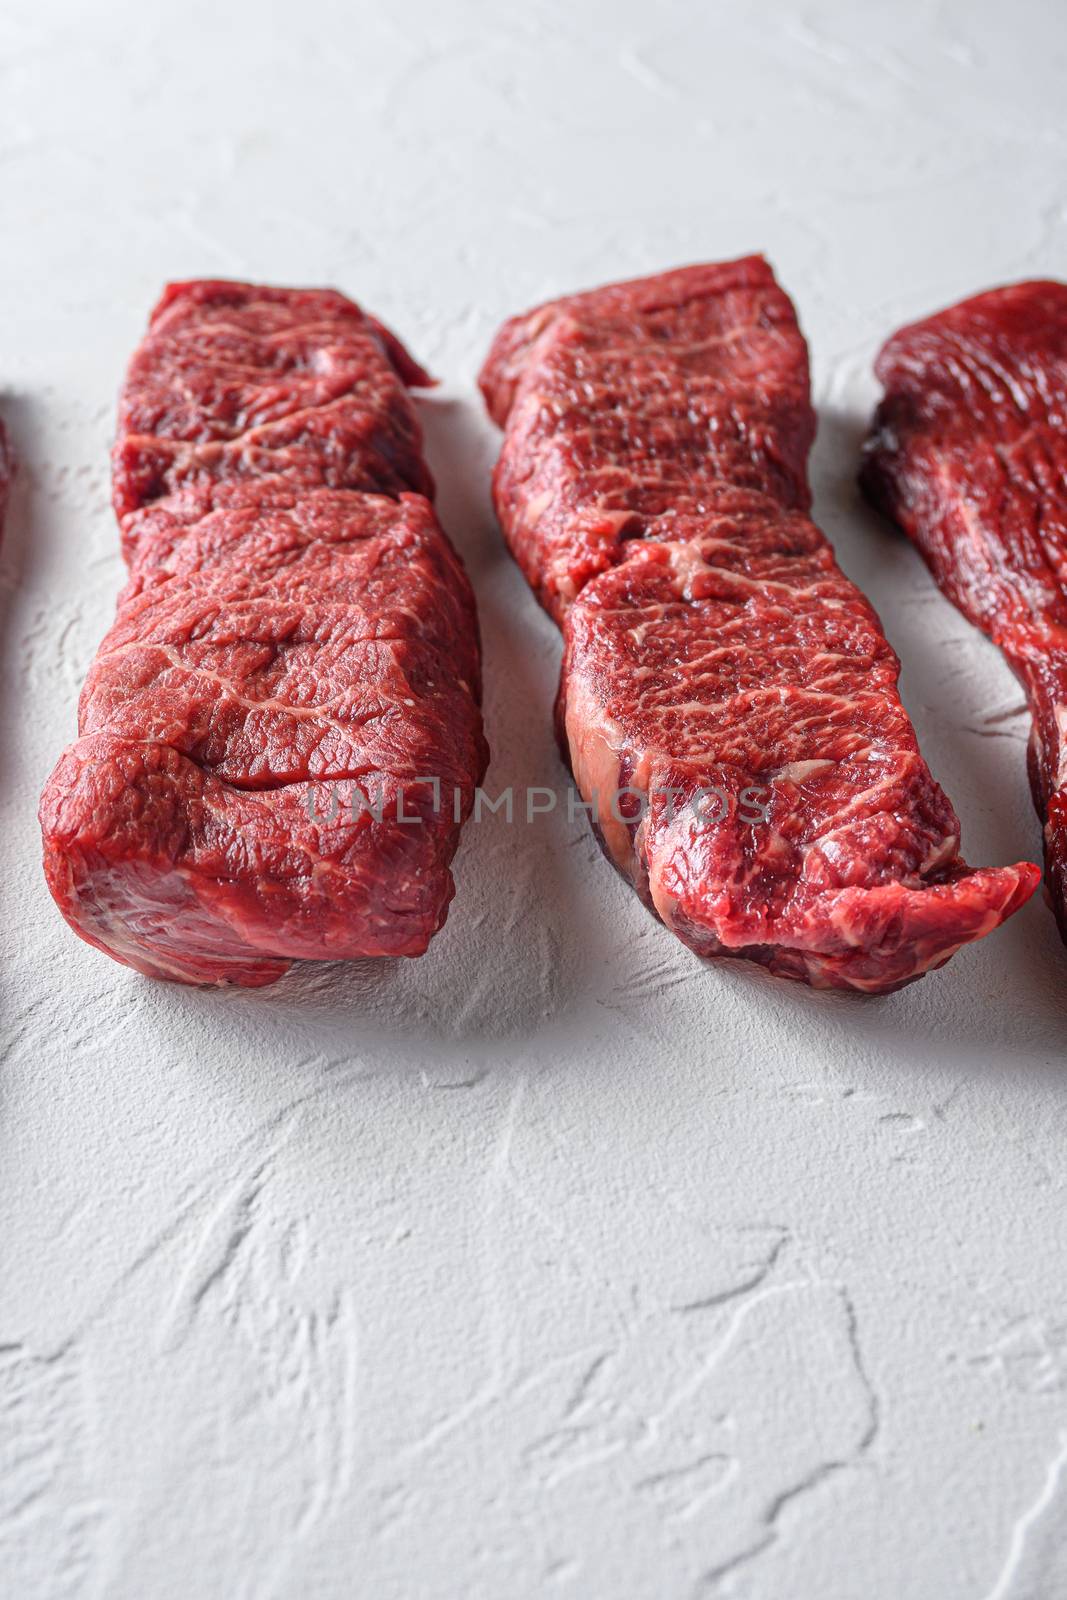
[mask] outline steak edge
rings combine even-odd
[[[11,488],[15,473],[15,459],[3,421],[0,419],[0,540],[2,540]]]

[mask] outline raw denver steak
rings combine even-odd
[[[959,858],[959,821],[923,762],[896,688],[899,665],[869,604],[837,567],[828,543],[808,518],[807,454],[814,432],[805,346],[791,305],[764,261],[689,268],[560,300],[510,322],[500,333],[481,377],[487,403],[507,433],[494,481],[497,509],[512,550],[547,608],[564,623],[565,649],[558,703],[560,739],[584,798],[593,801],[603,848],[654,911],[697,953],[743,956],[812,985],[887,991],[902,986],[996,926],[1030,895],[1039,875],[1031,865],[973,871]]]
[[[426,380],[394,340],[339,294],[199,283],[169,288],[134,361],[122,398],[113,487],[131,576],[81,696],[78,741],[63,755],[46,788],[41,809],[47,880],[64,915],[82,937],[147,974],[195,982],[268,983],[294,960],[420,954],[443,921],[454,889],[449,864],[486,759],[479,712],[479,658],[473,598],[458,559],[422,492],[431,484],[420,454],[418,426],[400,378]]]
[[[880,352],[875,368],[886,390],[867,443],[861,481],[868,496],[897,521],[922,552],[943,592],[1002,649],[1024,688],[1033,718],[1028,767],[1035,803],[1044,823],[1048,891],[1063,935],[1067,940],[1067,284],[1032,281],[984,293],[896,333]]]

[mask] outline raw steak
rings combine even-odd
[[[125,429],[115,449],[115,494],[131,576],[81,696],[78,741],[64,753],[46,788],[41,809],[47,881],[65,917],[84,939],[149,975],[195,982],[269,983],[294,960],[420,954],[443,921],[454,889],[449,865],[484,766],[476,616],[469,584],[427,498],[407,486],[429,487],[417,425],[400,378],[425,378],[392,339],[338,294],[195,283],[168,290],[132,367],[120,410]]]
[[[896,333],[881,350],[875,369],[886,390],[865,448],[861,480],[868,497],[897,521],[922,552],[943,592],[1001,648],[1022,684],[1033,716],[1028,768],[1035,804],[1044,823],[1047,889],[1063,935],[1067,941],[1067,285],[1048,281],[1023,283],[982,294]]]
[[[482,373],[483,393],[507,434],[493,485],[500,521],[526,575],[550,611],[563,619],[565,647],[557,709],[561,744],[608,855],[653,910],[698,954],[742,956],[816,986],[884,992],[904,985],[995,927],[1030,895],[1039,875],[1031,864],[973,871],[959,857],[959,821],[922,759],[896,687],[899,665],[868,602],[839,570],[824,535],[807,519],[806,457],[814,432],[805,346],[791,305],[760,257],[718,266],[700,266],[566,298],[506,324]]]

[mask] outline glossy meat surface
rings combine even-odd
[[[504,324],[484,368],[480,382],[492,415],[507,430],[494,476],[494,501],[509,544],[534,591],[558,622],[587,579],[615,563],[626,540],[644,537],[664,515],[699,514],[712,508],[725,485],[771,492],[783,505],[805,509],[811,504],[805,466],[816,423],[808,398],[807,352],[790,304],[764,261],[755,257],[732,263],[694,267],[564,298]]]
[[[565,649],[557,707],[560,740],[607,854],[664,922],[700,955],[738,955],[815,986],[886,992],[909,982],[994,928],[1032,893],[1038,874],[1030,864],[974,871],[960,859],[958,819],[924,763],[896,688],[899,665],[868,602],[841,572],[824,537],[807,516],[806,456],[814,430],[805,347],[790,304],[763,261],[689,269],[564,300],[505,325],[483,373],[483,391],[507,432],[494,488],[505,533],[534,588],[563,623]]]
[[[1029,770],[1035,803],[1045,826],[1046,886],[1063,935],[1067,940],[1067,284],[1040,280],[988,291],[900,331],[886,343],[875,367],[885,390],[865,450],[861,480],[868,497],[896,521],[920,549],[944,593],[1002,649],[1024,687],[1032,717]]]
[[[154,434],[124,435],[116,449],[116,495],[130,577],[80,698],[78,740],[64,752],[40,805],[48,883],[67,920],[89,942],[148,974],[191,982],[268,983],[294,960],[420,954],[444,920],[454,887],[449,865],[487,757],[481,730],[477,626],[470,584],[427,499],[404,485],[427,480],[418,451],[418,430],[398,374],[418,369],[339,295],[195,284],[168,293],[125,389],[121,416],[128,427],[169,429],[162,437],[215,438],[272,414],[303,431],[297,471],[286,448],[269,452],[277,472],[256,476],[223,457],[160,488],[125,467],[152,453]],[[390,445],[378,458],[401,464],[388,496],[374,473],[366,489],[326,487],[337,466],[335,416],[342,406]],[[196,363],[195,352],[218,352],[221,307],[262,351],[279,347],[279,377],[267,382],[264,360]],[[363,459],[347,454],[342,475],[359,480]],[[157,338],[161,324],[174,340],[161,355]]]

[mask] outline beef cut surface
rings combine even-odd
[[[825,538],[810,520],[806,460],[814,432],[806,348],[791,304],[760,257],[690,268],[561,299],[507,323],[498,336],[480,380],[492,414],[506,432],[493,490],[504,533],[533,588],[563,627],[565,646],[557,709],[560,742],[608,855],[653,911],[700,955],[738,955],[815,986],[889,992],[944,962],[963,944],[990,932],[1032,894],[1039,873],[1030,863],[974,871],[960,859],[958,818],[923,760],[897,691],[899,665],[868,602],[840,571]]]
[[[406,489],[432,497],[433,484],[421,454],[419,427],[402,381],[425,384],[432,381],[386,330],[340,294],[319,290],[295,291],[209,281],[170,285],[153,313],[148,333],[132,359],[120,399],[118,436],[113,455],[113,502],[119,521],[148,502],[184,485],[284,473],[292,485],[352,488],[395,494]]]
[[[481,386],[494,421],[507,429],[494,477],[494,495],[504,534],[525,575],[557,621],[588,579],[616,563],[627,540],[646,537],[668,517],[705,512],[725,486],[768,492],[781,506],[806,510],[811,505],[805,465],[816,426],[808,397],[807,353],[791,304],[764,262],[753,257],[734,263],[692,267],[559,300],[504,325],[483,368]]]
[[[476,616],[466,576],[432,509],[417,423],[402,381],[428,381],[394,338],[339,294],[195,282],[168,289],[134,358],[121,401],[113,487],[130,577],[80,698],[78,740],[62,755],[41,800],[46,876],[61,910],[82,938],[147,974],[193,982],[269,983],[295,960],[420,954],[443,921],[454,889],[449,865],[485,763]]]
[[[1038,280],[991,290],[897,332],[879,353],[875,368],[885,390],[866,446],[860,481],[871,501],[889,514],[919,547],[941,589],[1001,649],[1023,685],[1032,716],[1028,771],[1035,802],[1044,824],[1047,890],[1063,936],[1067,941],[1067,284]]]

